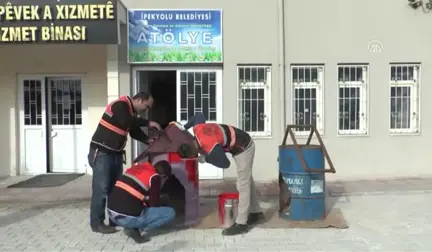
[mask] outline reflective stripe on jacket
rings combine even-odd
[[[106,108],[104,114],[108,115],[111,118],[113,115],[113,113],[111,109],[112,104],[116,103],[117,102],[126,102],[128,105],[129,109],[129,113],[133,116],[134,114],[132,104],[128,97],[127,96],[123,96],[118,99],[110,103]],[[123,136],[127,136],[128,132],[129,129],[124,130],[117,127],[112,124],[108,121],[106,120],[102,117],[99,123],[103,126],[112,131],[118,134]]]
[[[116,186],[126,191],[135,197],[142,201],[146,201],[149,200],[149,195],[146,195],[151,187],[151,181],[154,176],[160,176],[157,174],[155,169],[150,163],[146,162],[141,164],[135,165],[125,171],[123,175],[131,179],[135,182],[142,188],[144,193],[142,193],[131,186],[121,181],[117,181],[115,185]]]
[[[107,106],[103,115],[99,122],[98,127],[95,133],[92,138],[92,143],[102,147],[109,151],[120,152],[124,149],[127,140],[127,136],[129,132],[130,122],[125,122],[119,123],[114,114],[111,108],[115,103],[122,102],[126,103],[128,107],[128,112],[134,118],[135,114],[131,100],[128,96],[123,96],[118,99],[112,102]],[[128,125],[127,128],[122,125]]]

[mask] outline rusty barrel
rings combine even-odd
[[[284,182],[287,184],[291,193],[290,212],[285,217],[291,220],[302,221],[322,220],[326,218],[325,179],[325,159],[323,147],[319,145],[283,145],[279,147],[279,170]],[[302,157],[309,168],[315,172],[306,171],[302,163]],[[298,155],[297,147],[302,155]],[[321,168],[323,172],[320,172]]]

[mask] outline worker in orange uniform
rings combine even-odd
[[[164,180],[170,177],[172,168],[169,162],[163,160],[158,162],[153,165],[147,162],[142,164],[135,165],[125,171],[122,176],[118,179],[112,192],[108,197],[108,214],[110,219],[118,225],[124,227],[125,234],[131,238],[137,243],[143,243],[149,241],[149,237],[145,233],[141,234],[141,232],[149,232],[154,229],[171,222],[175,217],[175,210],[170,207],[160,207],[160,190]]]
[[[226,155],[227,152],[232,154],[237,167],[237,189],[239,193],[239,201],[236,220],[232,226],[223,230],[222,234],[227,236],[240,234],[248,232],[249,228],[248,225],[254,225],[265,217],[261,211],[254,182],[252,175],[252,169],[255,151],[255,144],[249,134],[239,129],[229,125],[213,123],[205,123],[204,115],[200,113],[191,118],[184,126],[185,130],[192,126],[196,141],[191,144],[184,144],[180,146],[178,151],[180,156],[184,158],[195,157],[199,154],[202,154],[197,158],[201,163],[206,162],[220,168],[229,168],[230,162]]]
[[[104,224],[105,214],[106,198],[114,186],[114,183],[123,172],[124,152],[128,134],[133,138],[144,143],[148,143],[148,136],[139,128],[144,126],[160,128],[158,124],[141,118],[137,115],[152,107],[153,99],[149,93],[140,92],[133,97],[123,96],[108,105],[102,117],[92,138],[88,158],[89,165],[93,169],[92,194],[90,212],[90,224],[92,231],[106,234],[116,232],[113,222],[108,226]]]

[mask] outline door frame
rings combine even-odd
[[[85,73],[79,73],[71,74],[73,73],[45,74],[39,74],[17,73],[17,87],[18,109],[17,113],[19,125],[19,158],[18,162],[19,166],[18,173],[20,175],[25,175],[24,170],[25,151],[24,126],[24,104],[23,81],[27,79],[38,79],[43,80],[42,84],[44,85],[44,110],[45,114],[42,120],[44,128],[44,136],[47,140],[47,129],[46,114],[49,113],[48,108],[45,106],[47,102],[47,97],[45,97],[47,87],[46,78],[77,78],[81,79],[82,93],[81,100],[82,98],[82,125],[84,142],[87,142],[89,134],[88,129],[88,109],[87,104],[85,101],[84,89],[85,89]],[[86,162],[81,169],[76,172],[85,173],[86,171]],[[46,167],[45,174],[48,173],[49,167]],[[45,151],[48,151],[48,146],[45,146]],[[51,153],[46,153],[46,156],[51,155]]]
[[[177,108],[181,107],[180,106],[180,101],[179,96],[180,96],[178,84],[179,82],[178,75],[178,71],[191,71],[189,72],[198,71],[216,71],[217,77],[217,81],[221,81],[221,85],[217,85],[216,88],[217,95],[216,99],[217,105],[217,109],[221,114],[220,118],[222,122],[223,116],[223,76],[222,74],[223,70],[223,66],[159,66],[152,66],[142,65],[140,66],[133,66],[131,70],[132,70],[132,85],[131,90],[134,95],[138,90],[138,71],[176,71],[176,84]],[[199,179],[223,179],[223,169],[217,169],[217,175],[214,177],[203,177]],[[132,155],[137,156],[137,141],[132,141]],[[180,110],[177,109],[176,113],[178,119],[179,117]]]
[[[25,172],[25,144],[24,115],[25,111],[24,106],[24,80],[40,80],[42,85],[42,127],[44,128],[42,132],[43,138],[45,139],[44,143],[45,159],[46,160],[48,155],[47,150],[46,139],[46,109],[45,90],[46,86],[45,81],[45,77],[40,75],[22,74],[17,74],[17,91],[18,109],[17,113],[19,125],[19,150],[18,171],[18,175],[33,175]],[[47,164],[45,160],[45,174],[47,171]]]

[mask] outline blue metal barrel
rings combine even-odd
[[[318,145],[283,145],[279,147],[279,170],[285,183],[287,184],[291,194],[291,198],[289,219],[294,220],[301,221],[322,220],[326,218],[326,204],[325,175],[324,171],[325,167],[325,158],[322,146]],[[322,169],[324,172],[306,172],[302,164],[299,156],[296,150],[297,146],[300,150],[309,169]]]

